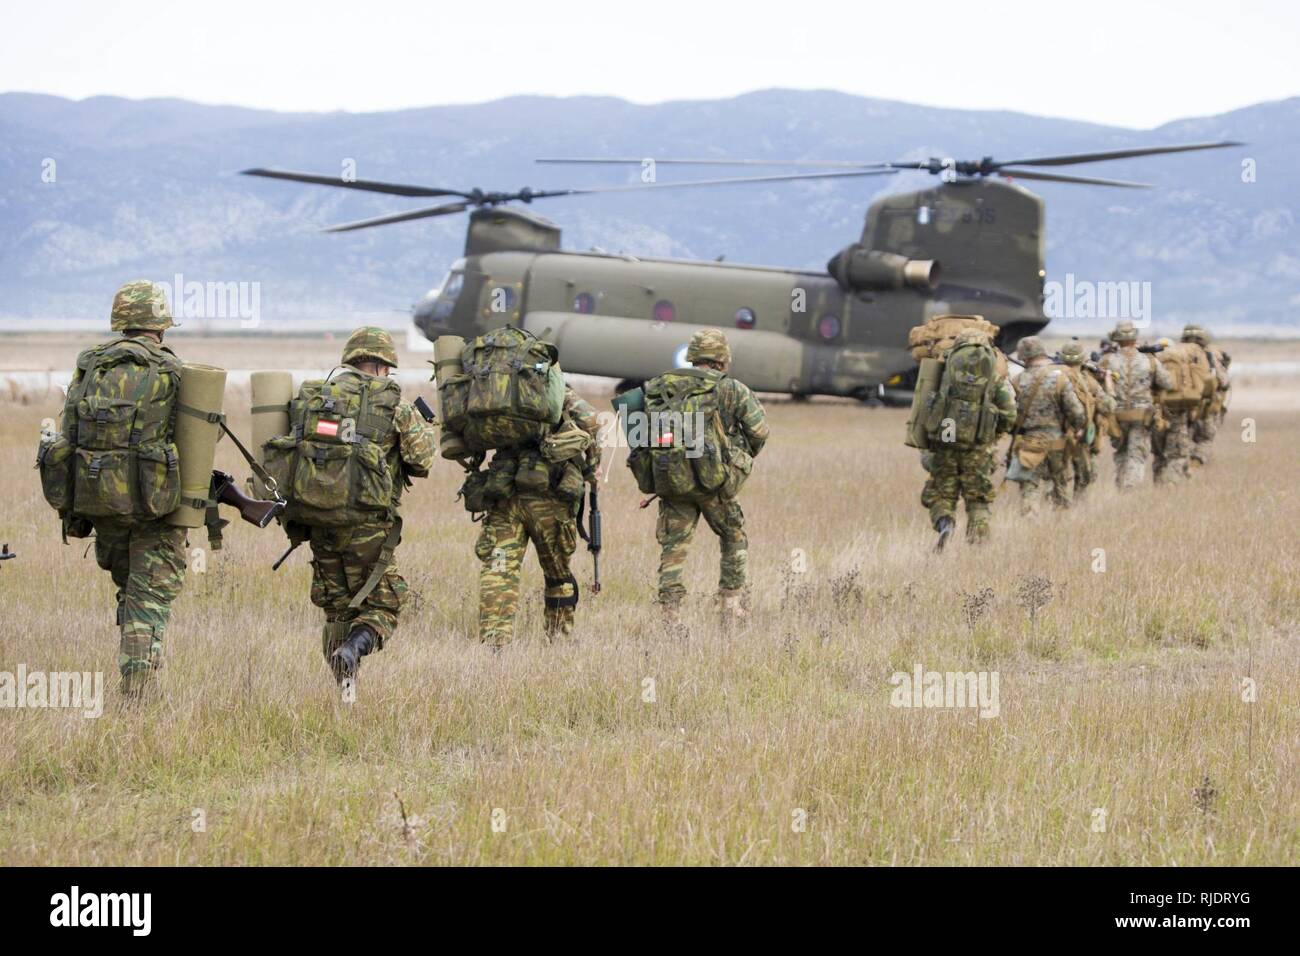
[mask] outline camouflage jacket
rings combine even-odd
[[[601,459],[601,448],[599,444],[599,434],[600,426],[596,409],[582,398],[570,387],[566,385],[563,412],[563,417],[571,420],[591,436],[592,442],[585,453],[583,465],[584,477],[590,479],[595,473]]]
[[[1228,368],[1225,363],[1223,350],[1213,347],[1204,348],[1210,364],[1214,371],[1218,390],[1225,391],[1230,388],[1230,382]]]
[[[769,438],[770,431],[762,405],[747,385],[720,372],[715,372],[721,379],[717,387],[720,414],[724,430],[729,437],[752,456],[757,456]]]
[[[1075,386],[1076,392],[1082,400],[1086,392],[1085,405],[1090,405],[1093,411],[1093,420],[1111,415],[1115,408],[1115,400],[1096,378],[1087,370],[1077,367],[1069,367],[1072,380]]]
[[[1111,372],[1114,383],[1114,396],[1117,409],[1149,408],[1154,403],[1154,391],[1172,388],[1173,382],[1168,370],[1158,362],[1154,355],[1140,352],[1134,347],[1127,346],[1105,355],[1101,361],[1101,367]]]
[[[436,442],[433,429],[414,408],[410,403],[402,402],[397,407],[393,421],[396,432],[394,444],[404,474],[415,477],[426,477],[434,459]]]
[[[1016,377],[1018,417],[1021,434],[1057,438],[1064,437],[1067,430],[1073,431],[1086,427],[1086,411],[1077,394],[1069,370],[1065,367],[1051,364],[1028,367]]]

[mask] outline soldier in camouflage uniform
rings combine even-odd
[[[96,562],[110,574],[117,589],[117,622],[120,628],[119,663],[123,693],[136,698],[146,690],[162,660],[163,642],[172,604],[183,588],[186,565],[187,529],[166,524],[162,519],[146,520],[99,517],[90,519],[71,517],[64,522],[68,535],[84,538],[93,524]],[[111,311],[111,329],[132,347],[179,366],[172,350],[162,345],[165,330],[177,324],[173,321],[163,290],[152,282],[139,280],[124,284],[115,295]],[[174,404],[179,390],[179,371],[163,371],[158,376],[155,395]],[[71,399],[83,379],[82,356],[67,391]],[[78,409],[69,406],[64,413],[64,430],[75,426]],[[174,412],[169,430],[174,431]]]
[[[940,549],[954,529],[958,499],[964,498],[967,517],[965,537],[968,543],[980,543],[988,538],[991,505],[997,495],[992,473],[996,470],[995,449],[997,437],[1011,430],[1016,415],[1015,396],[1006,377],[1001,376],[992,397],[998,416],[998,423],[994,440],[986,445],[966,449],[946,448],[941,444],[922,454],[922,465],[930,475],[923,488],[920,502],[928,509],[933,528],[940,534]],[[958,335],[952,348],[973,343],[993,346],[988,336],[977,330],[967,330]]]
[[[1227,394],[1230,388],[1227,356],[1222,350],[1212,345],[1210,333],[1201,326],[1189,325],[1184,328],[1181,338],[1184,343],[1192,343],[1203,349],[1213,370],[1216,382],[1215,397],[1200,412],[1192,430],[1193,444],[1190,454],[1190,467],[1194,469],[1209,464],[1212,445],[1217,435],[1218,428],[1226,412]]]
[[[1069,370],[1076,393],[1083,402],[1087,416],[1086,430],[1082,440],[1070,446],[1074,480],[1074,496],[1076,501],[1094,480],[1096,473],[1096,459],[1100,452],[1102,435],[1115,408],[1115,401],[1105,386],[1089,371],[1083,367],[1084,355],[1082,346],[1077,340],[1066,343],[1060,351],[1060,361]]]
[[[397,508],[392,515],[380,515],[347,527],[313,527],[305,529],[312,553],[311,602],[323,610],[326,617],[322,646],[325,657],[339,682],[356,676],[362,657],[381,648],[391,638],[408,595],[408,585],[398,571],[393,555],[397,542],[391,541]],[[393,420],[393,431],[387,434],[381,456],[391,470],[396,495],[409,477],[426,477],[434,459],[435,441],[433,430],[408,402],[398,403]],[[394,342],[384,329],[363,326],[352,333],[345,345],[341,361],[346,368],[335,377],[350,376],[386,378],[398,363]],[[358,607],[350,607],[352,600],[382,566],[382,575]],[[304,530],[290,525],[291,540]]]
[[[743,600],[747,579],[747,538],[744,528],[744,515],[734,495],[726,495],[726,485],[722,491],[678,499],[660,497],[656,537],[662,551],[658,577],[658,602],[669,625],[679,622],[681,603],[686,593],[682,575],[691,539],[701,516],[720,540],[721,556],[717,601],[725,620],[737,620],[746,617]],[[716,389],[722,428],[732,446],[729,453],[732,469],[758,455],[769,437],[769,427],[761,404],[745,384],[726,375],[732,357],[728,342],[721,330],[710,328],[696,332],[689,343],[686,358],[690,364],[718,380]]]
[[[577,517],[585,485],[596,480],[601,451],[595,441],[599,427],[596,410],[566,385],[561,424],[542,443],[548,455],[544,458],[541,448],[512,448],[495,451],[491,468],[515,471],[532,463],[547,471],[545,490],[519,491],[490,503],[474,552],[481,563],[479,583],[479,637],[482,642],[499,649],[512,641],[519,598],[521,569],[530,540],[536,549],[544,578],[544,632],[549,640],[572,633],[580,588],[569,566],[578,538]],[[562,446],[568,449],[551,456],[550,449]]]
[[[1168,371],[1150,354],[1139,352],[1137,348],[1138,332],[1133,322],[1125,321],[1117,324],[1110,338],[1119,347],[1102,358],[1101,367],[1110,373],[1114,384],[1115,418],[1121,437],[1112,437],[1116,470],[1116,486],[1123,492],[1143,484],[1147,459],[1151,453],[1153,428],[1157,425],[1158,410],[1155,406],[1155,391],[1172,388],[1173,383]]]
[[[1017,459],[1007,477],[1020,483],[1020,513],[1025,516],[1036,513],[1045,491],[1056,508],[1067,508],[1071,502],[1071,445],[1082,437],[1086,424],[1085,408],[1077,394],[1068,369],[1051,363],[1040,340],[1032,336],[1020,340],[1018,354],[1025,367],[1015,382],[1018,408],[1012,452]]]

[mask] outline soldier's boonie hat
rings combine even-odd
[[[706,328],[697,332],[692,336],[687,350],[686,361],[693,364],[702,361],[710,361],[725,364],[731,361],[731,353],[726,336],[721,330],[714,328]]]
[[[135,280],[122,285],[115,294],[110,315],[112,331],[140,330],[163,331],[178,324],[174,322],[163,288],[148,280]]]
[[[1040,339],[1036,336],[1030,336],[1020,340],[1017,347],[1017,353],[1021,361],[1027,361],[1034,358],[1042,356],[1046,356],[1047,352]]]
[[[1084,359],[1084,352],[1081,344],[1077,340],[1068,342],[1060,348],[1060,357],[1063,363],[1070,365],[1081,365]]]
[[[1130,321],[1120,321],[1111,334],[1111,339],[1116,342],[1132,342],[1137,340],[1138,336],[1138,332],[1136,326]]]
[[[353,364],[364,359],[372,359],[394,368],[398,367],[397,355],[392,337],[384,329],[372,326],[360,327],[352,333],[345,344],[341,360],[343,364]]]

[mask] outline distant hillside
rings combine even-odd
[[[0,318],[102,318],[115,285],[134,277],[259,282],[263,322],[348,323],[362,313],[395,317],[438,280],[463,246],[464,216],[337,236],[321,235],[321,226],[415,206],[420,201],[245,179],[234,172],[258,164],[339,174],[345,159],[355,159],[358,176],[454,187],[514,188],[612,183],[632,174],[610,170],[534,166],[532,157],[557,154],[694,155],[884,159],[927,156],[1006,157],[1229,137],[1249,142],[1247,150],[1107,163],[1077,171],[1157,184],[1149,193],[1044,183],[1034,189],[1048,200],[1048,279],[1152,282],[1155,325],[1166,328],[1196,318],[1223,332],[1279,331],[1300,317],[1300,212],[1291,165],[1300,148],[1300,97],[1141,132],[1011,113],[944,110],[833,93],[772,90],[725,100],[641,106],[606,98],[515,98],[483,104],[368,114],[285,114],[167,100],[133,101],[104,97],[80,101],[17,93],[0,95]],[[862,217],[873,195],[934,182],[926,174],[904,174],[888,179],[730,187],[707,190],[546,200],[535,208],[564,227],[566,246],[817,268],[860,233]],[[1256,182],[1242,182],[1241,157],[1256,160]],[[41,181],[46,159],[54,159],[55,182]]]

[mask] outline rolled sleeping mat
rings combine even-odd
[[[292,374],[287,371],[255,371],[250,375],[252,452],[260,463],[265,464],[264,444],[272,438],[288,435],[290,427],[289,407],[294,395]],[[254,496],[260,498],[268,497],[266,490],[254,475],[250,480]]]
[[[928,439],[926,433],[926,423],[929,398],[938,390],[942,376],[943,362],[932,358],[925,358],[920,361],[911,410],[907,423],[906,445],[923,450],[928,449]]]
[[[207,502],[209,494],[216,446],[220,433],[220,424],[214,418],[222,413],[224,393],[227,374],[225,370],[205,365],[187,363],[182,367],[175,432],[181,487],[181,505],[164,519],[169,525],[194,528],[204,525],[205,508],[190,502]]]
[[[461,371],[461,359],[466,343],[462,337],[451,335],[438,336],[434,341],[434,379],[438,386],[438,414],[440,437],[440,454],[445,459],[454,460],[468,456],[470,451],[461,435],[448,429],[445,424],[446,420],[442,407],[442,384],[448,377]]]

